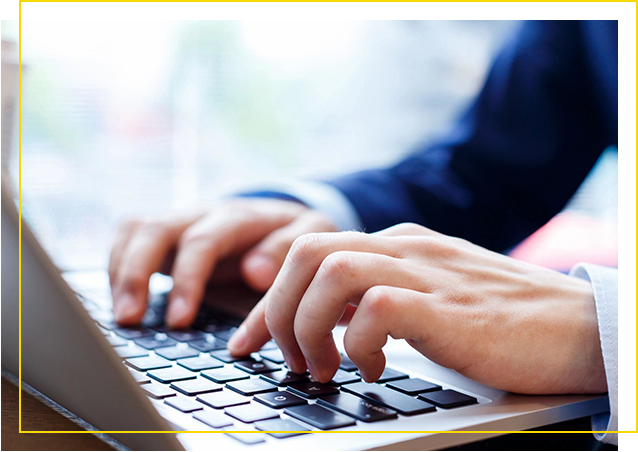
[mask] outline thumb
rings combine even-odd
[[[270,233],[257,245],[246,254],[240,265],[243,278],[249,286],[258,291],[265,292],[273,283],[284,262],[292,243],[300,236],[307,233],[337,231],[332,223],[321,213],[314,211],[307,211],[288,224]]]
[[[228,350],[235,356],[247,356],[252,352],[260,349],[271,337],[266,324],[265,315],[266,298],[264,297],[253,309],[230,339],[227,345]]]

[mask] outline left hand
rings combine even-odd
[[[280,347],[291,370],[299,373],[309,369],[316,380],[328,382],[339,368],[340,356],[331,334],[349,304],[357,307],[345,334],[344,343],[347,354],[358,367],[367,382],[377,381],[386,365],[382,349],[389,336],[404,340],[429,359],[486,385],[508,391],[533,394],[598,393],[607,391],[594,300],[590,283],[494,253],[460,239],[446,236],[414,224],[403,224],[372,234],[351,232],[306,234],[295,241],[273,285],[242,325],[229,344],[232,353],[241,355],[258,349],[269,331]]]

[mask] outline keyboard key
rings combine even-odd
[[[199,410],[203,410],[203,405],[199,403],[194,400],[181,396],[171,397],[164,400],[164,403],[185,413],[188,413]]]
[[[209,352],[219,350],[226,350],[227,343],[218,339],[213,337],[214,338],[208,339],[209,338],[200,339],[188,342],[191,347],[201,352]]]
[[[145,337],[134,339],[134,342],[138,345],[144,348],[151,350],[158,348],[175,346],[177,343],[176,341],[170,338],[166,337],[158,339],[152,336]]]
[[[262,405],[250,403],[252,404],[240,405],[224,409],[226,414],[245,423],[252,423],[258,421],[276,418],[280,417],[277,411]]]
[[[277,349],[278,347],[276,343],[271,339],[262,346],[260,350],[264,351],[267,350]]]
[[[286,391],[276,391],[255,395],[254,400],[272,408],[277,409],[285,408],[291,406],[302,405],[307,403],[306,400]]]
[[[178,360],[177,364],[188,369],[192,371],[198,371],[210,369],[221,368],[225,364],[209,356],[198,356],[195,357]]]
[[[406,415],[415,415],[437,410],[433,405],[385,387],[375,383],[370,383],[360,382],[341,386],[342,390],[349,392],[357,396],[387,407],[397,411],[401,414]]]
[[[334,395],[323,397],[317,400],[317,404],[321,405],[355,418],[365,422],[373,422],[395,418],[397,417],[397,412],[388,408],[378,405],[348,393],[342,393]]]
[[[224,340],[222,341],[228,342],[230,338],[235,332],[238,329],[234,327],[230,328],[217,330],[212,332],[213,335],[219,339]]]
[[[196,378],[172,383],[170,387],[188,396],[195,396],[200,394],[222,390],[223,386],[204,378]]]
[[[221,392],[214,392],[197,396],[197,400],[215,409],[219,409],[237,405],[246,404],[250,402],[250,398],[242,396],[239,394],[226,389]]]
[[[281,367],[270,363],[266,361],[257,361],[252,359],[250,360],[234,362],[234,366],[242,370],[251,374],[255,374],[272,372],[277,371],[281,369]]]
[[[441,386],[426,381],[418,378],[410,378],[387,383],[385,386],[412,396],[415,396],[421,393],[432,391],[440,390]]]
[[[259,352],[259,354],[263,360],[264,359],[273,362],[277,364],[283,364],[285,361],[282,353],[281,350],[277,349],[273,349],[271,350],[264,350]]]
[[[354,419],[327,409],[315,404],[311,405],[303,405],[290,407],[284,409],[284,413],[288,415],[311,425],[322,430],[329,430],[353,425],[357,424]]]
[[[339,367],[344,370],[347,371],[353,371],[358,370],[358,369],[354,363],[347,356],[343,355],[341,355],[341,363]]]
[[[417,397],[436,406],[447,409],[454,408],[477,403],[477,398],[448,389],[421,394]]]
[[[149,355],[149,351],[137,346],[122,346],[114,348],[114,349],[118,354],[121,358],[125,359],[130,358],[147,356]]]
[[[111,346],[116,347],[123,346],[128,344],[128,342],[122,338],[121,337],[108,335],[109,336],[105,336],[111,345]]]
[[[149,377],[142,373],[132,369],[129,369],[130,372],[132,376],[133,376],[137,383],[142,384],[150,383],[151,381]]]
[[[390,381],[405,379],[409,378],[409,375],[389,368],[385,368],[382,374],[376,382],[377,383],[384,383]],[[360,375],[360,373],[357,369],[356,375]]]
[[[154,336],[155,332],[145,327],[129,327],[125,328],[115,328],[113,331],[119,336],[125,339],[130,340],[148,336]]]
[[[173,347],[163,348],[156,350],[156,354],[170,360],[174,360],[187,358],[199,356],[199,352],[191,348]]]
[[[158,399],[162,399],[166,397],[176,396],[176,392],[172,390],[168,387],[160,384],[154,383],[144,384],[139,386],[148,393],[148,395],[154,398]]]
[[[170,367],[172,366],[172,363],[169,361],[157,356],[145,356],[147,357],[130,358],[125,361],[130,366],[140,371],[144,372],[155,369]]]
[[[194,418],[204,423],[213,428],[219,428],[231,426],[234,424],[231,418],[223,414],[217,412],[211,411],[201,411],[193,414],[193,418]]]
[[[198,340],[204,338],[205,340],[205,335],[203,332],[195,330],[172,330],[166,332],[167,336],[177,341],[182,342],[188,342]]]
[[[329,383],[333,385],[340,386],[344,384],[347,384],[356,382],[361,381],[361,377],[357,375],[350,372],[347,372],[341,369],[338,369],[335,375]]]
[[[236,368],[229,367],[227,368],[223,368],[207,370],[202,372],[201,375],[218,383],[225,383],[238,380],[247,379],[251,376],[250,375]]]
[[[275,372],[260,374],[260,378],[265,380],[280,387],[284,387],[290,384],[300,382],[311,381],[307,375],[302,375],[291,372],[284,370]]]
[[[339,393],[338,389],[333,386],[317,382],[311,381],[295,383],[288,386],[287,390],[292,392],[303,397],[312,399],[320,397]]]
[[[196,378],[197,374],[189,371],[183,368],[175,366],[170,368],[157,369],[146,372],[150,377],[162,383],[170,383],[174,381],[177,381]]]
[[[249,445],[257,444],[265,442],[265,435],[261,434],[253,433],[236,433],[229,431],[224,434],[244,444]],[[245,430],[243,427],[241,431]]]
[[[255,379],[247,379],[231,382],[226,385],[228,388],[245,396],[251,396],[257,394],[274,391],[276,391],[277,387],[263,380],[254,378]]]
[[[224,349],[225,350],[218,350],[210,352],[211,356],[217,359],[226,363],[233,363],[239,361],[248,360],[252,358],[250,356],[238,357],[232,356],[228,350]]]
[[[310,432],[309,429],[291,420],[277,419],[272,419],[255,422],[254,427],[258,430],[270,432],[268,434],[276,438],[285,438],[305,434],[301,432]],[[283,433],[277,433],[278,431]]]

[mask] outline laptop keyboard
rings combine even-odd
[[[281,352],[271,340],[259,351],[243,358],[231,356],[225,345],[236,329],[238,321],[202,310],[192,330],[168,331],[161,322],[165,307],[156,294],[141,327],[122,328],[112,322],[110,312],[87,300],[83,301],[89,312],[142,389],[156,403],[162,403],[182,416],[189,416],[201,425],[200,429],[223,429],[229,437],[248,445],[263,443],[267,437],[262,433],[244,434],[233,431],[293,431],[299,433],[268,433],[272,440],[281,440],[315,430],[333,430],[352,426],[358,423],[371,423],[419,415],[432,416],[439,410],[455,409],[478,403],[476,398],[388,367],[376,383],[364,383],[357,368],[347,356],[343,356],[340,368],[328,384],[312,381],[308,373],[300,375],[288,371]]]

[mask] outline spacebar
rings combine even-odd
[[[388,388],[375,383],[369,383],[359,382],[341,386],[341,389],[352,394],[392,409],[403,415],[413,415],[431,412],[436,410],[435,406],[394,390]]]

